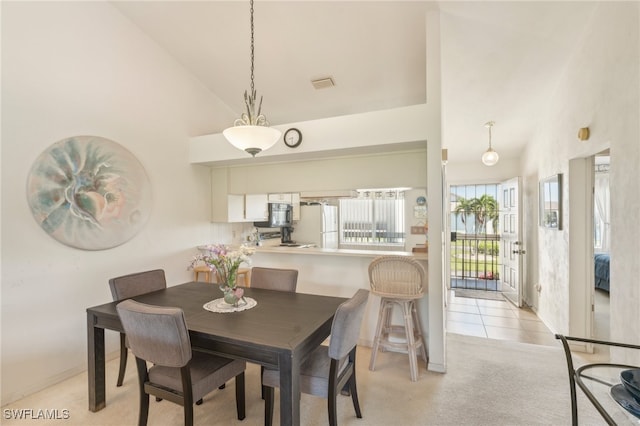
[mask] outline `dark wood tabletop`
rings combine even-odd
[[[257,306],[247,310],[238,312],[216,313],[205,310],[203,304],[223,296],[217,285],[199,282],[190,282],[133,298],[140,302],[154,305],[179,307],[183,309],[192,342],[192,346],[225,356],[242,359],[280,370],[281,378],[280,400],[281,425],[300,425],[300,395],[298,378],[300,365],[307,355],[329,336],[333,317],[338,306],[347,299],[335,297],[247,288],[244,295],[257,300]],[[105,383],[105,362],[104,329],[123,331],[115,308],[118,302],[112,302],[87,309],[89,373],[89,410],[98,411],[106,406]]]

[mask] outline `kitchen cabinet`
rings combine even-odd
[[[268,194],[245,194],[245,221],[264,221],[268,220]]]
[[[282,203],[291,204],[293,207],[293,220],[296,221],[300,219],[300,193],[270,193],[269,196],[269,203]]]
[[[213,208],[215,213],[216,209],[219,213],[213,217],[213,222],[226,222],[230,223],[237,222],[243,222],[264,221],[268,220],[268,201],[267,194],[226,194],[226,203],[224,203],[225,197],[221,197],[217,200],[222,204],[226,204],[226,208],[218,206],[218,209]]]
[[[244,221],[244,214],[245,204],[244,195],[228,194],[227,197],[227,222],[240,222]]]

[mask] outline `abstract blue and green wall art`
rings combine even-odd
[[[120,144],[98,136],[75,136],[56,142],[46,149],[35,161],[28,176],[27,189],[28,202],[34,217],[45,232],[63,244],[83,250],[103,250],[118,246],[133,238],[145,225],[150,215],[152,201],[150,181],[142,165],[135,156]]]

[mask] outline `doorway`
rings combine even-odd
[[[499,292],[500,266],[500,257],[499,252],[500,246],[498,200],[498,184],[471,184],[467,185],[451,185],[450,190],[450,282],[451,289],[466,290],[474,290]]]
[[[609,340],[610,311],[609,306],[609,293],[611,285],[609,277],[610,251],[610,231],[609,226],[611,214],[610,207],[610,194],[609,179],[610,163],[609,150],[597,154],[594,158],[594,179],[593,215],[594,275],[593,319],[592,336],[596,339]]]
[[[607,200],[597,207],[596,195],[596,171],[610,168],[599,164],[608,164],[608,150],[594,155],[569,160],[568,198],[569,206],[568,218],[569,222],[568,232],[569,238],[569,324],[568,335],[594,337],[606,340],[609,330],[609,321],[608,294],[596,289],[596,285],[611,287],[607,278],[606,283],[596,281],[596,257],[602,254],[608,254],[607,242],[609,209]],[[593,352],[593,345],[579,344],[575,346],[586,352]],[[608,279],[608,260],[606,267]],[[602,187],[608,189],[608,183]]]

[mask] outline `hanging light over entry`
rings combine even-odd
[[[250,60],[251,64],[250,73],[250,94],[245,90],[244,97],[246,110],[241,116],[241,118],[235,120],[234,126],[224,130],[223,134],[230,143],[237,148],[245,151],[254,156],[259,153],[272,147],[279,140],[281,133],[279,130],[269,127],[269,123],[266,118],[261,112],[262,99],[256,104],[257,97],[254,82],[254,1],[250,0],[250,21],[251,35]]]
[[[484,124],[489,130],[489,146],[487,150],[483,153],[482,158],[482,162],[487,166],[492,166],[498,163],[499,157],[498,153],[492,149],[491,140],[491,131],[492,127],[496,122],[490,121]]]

